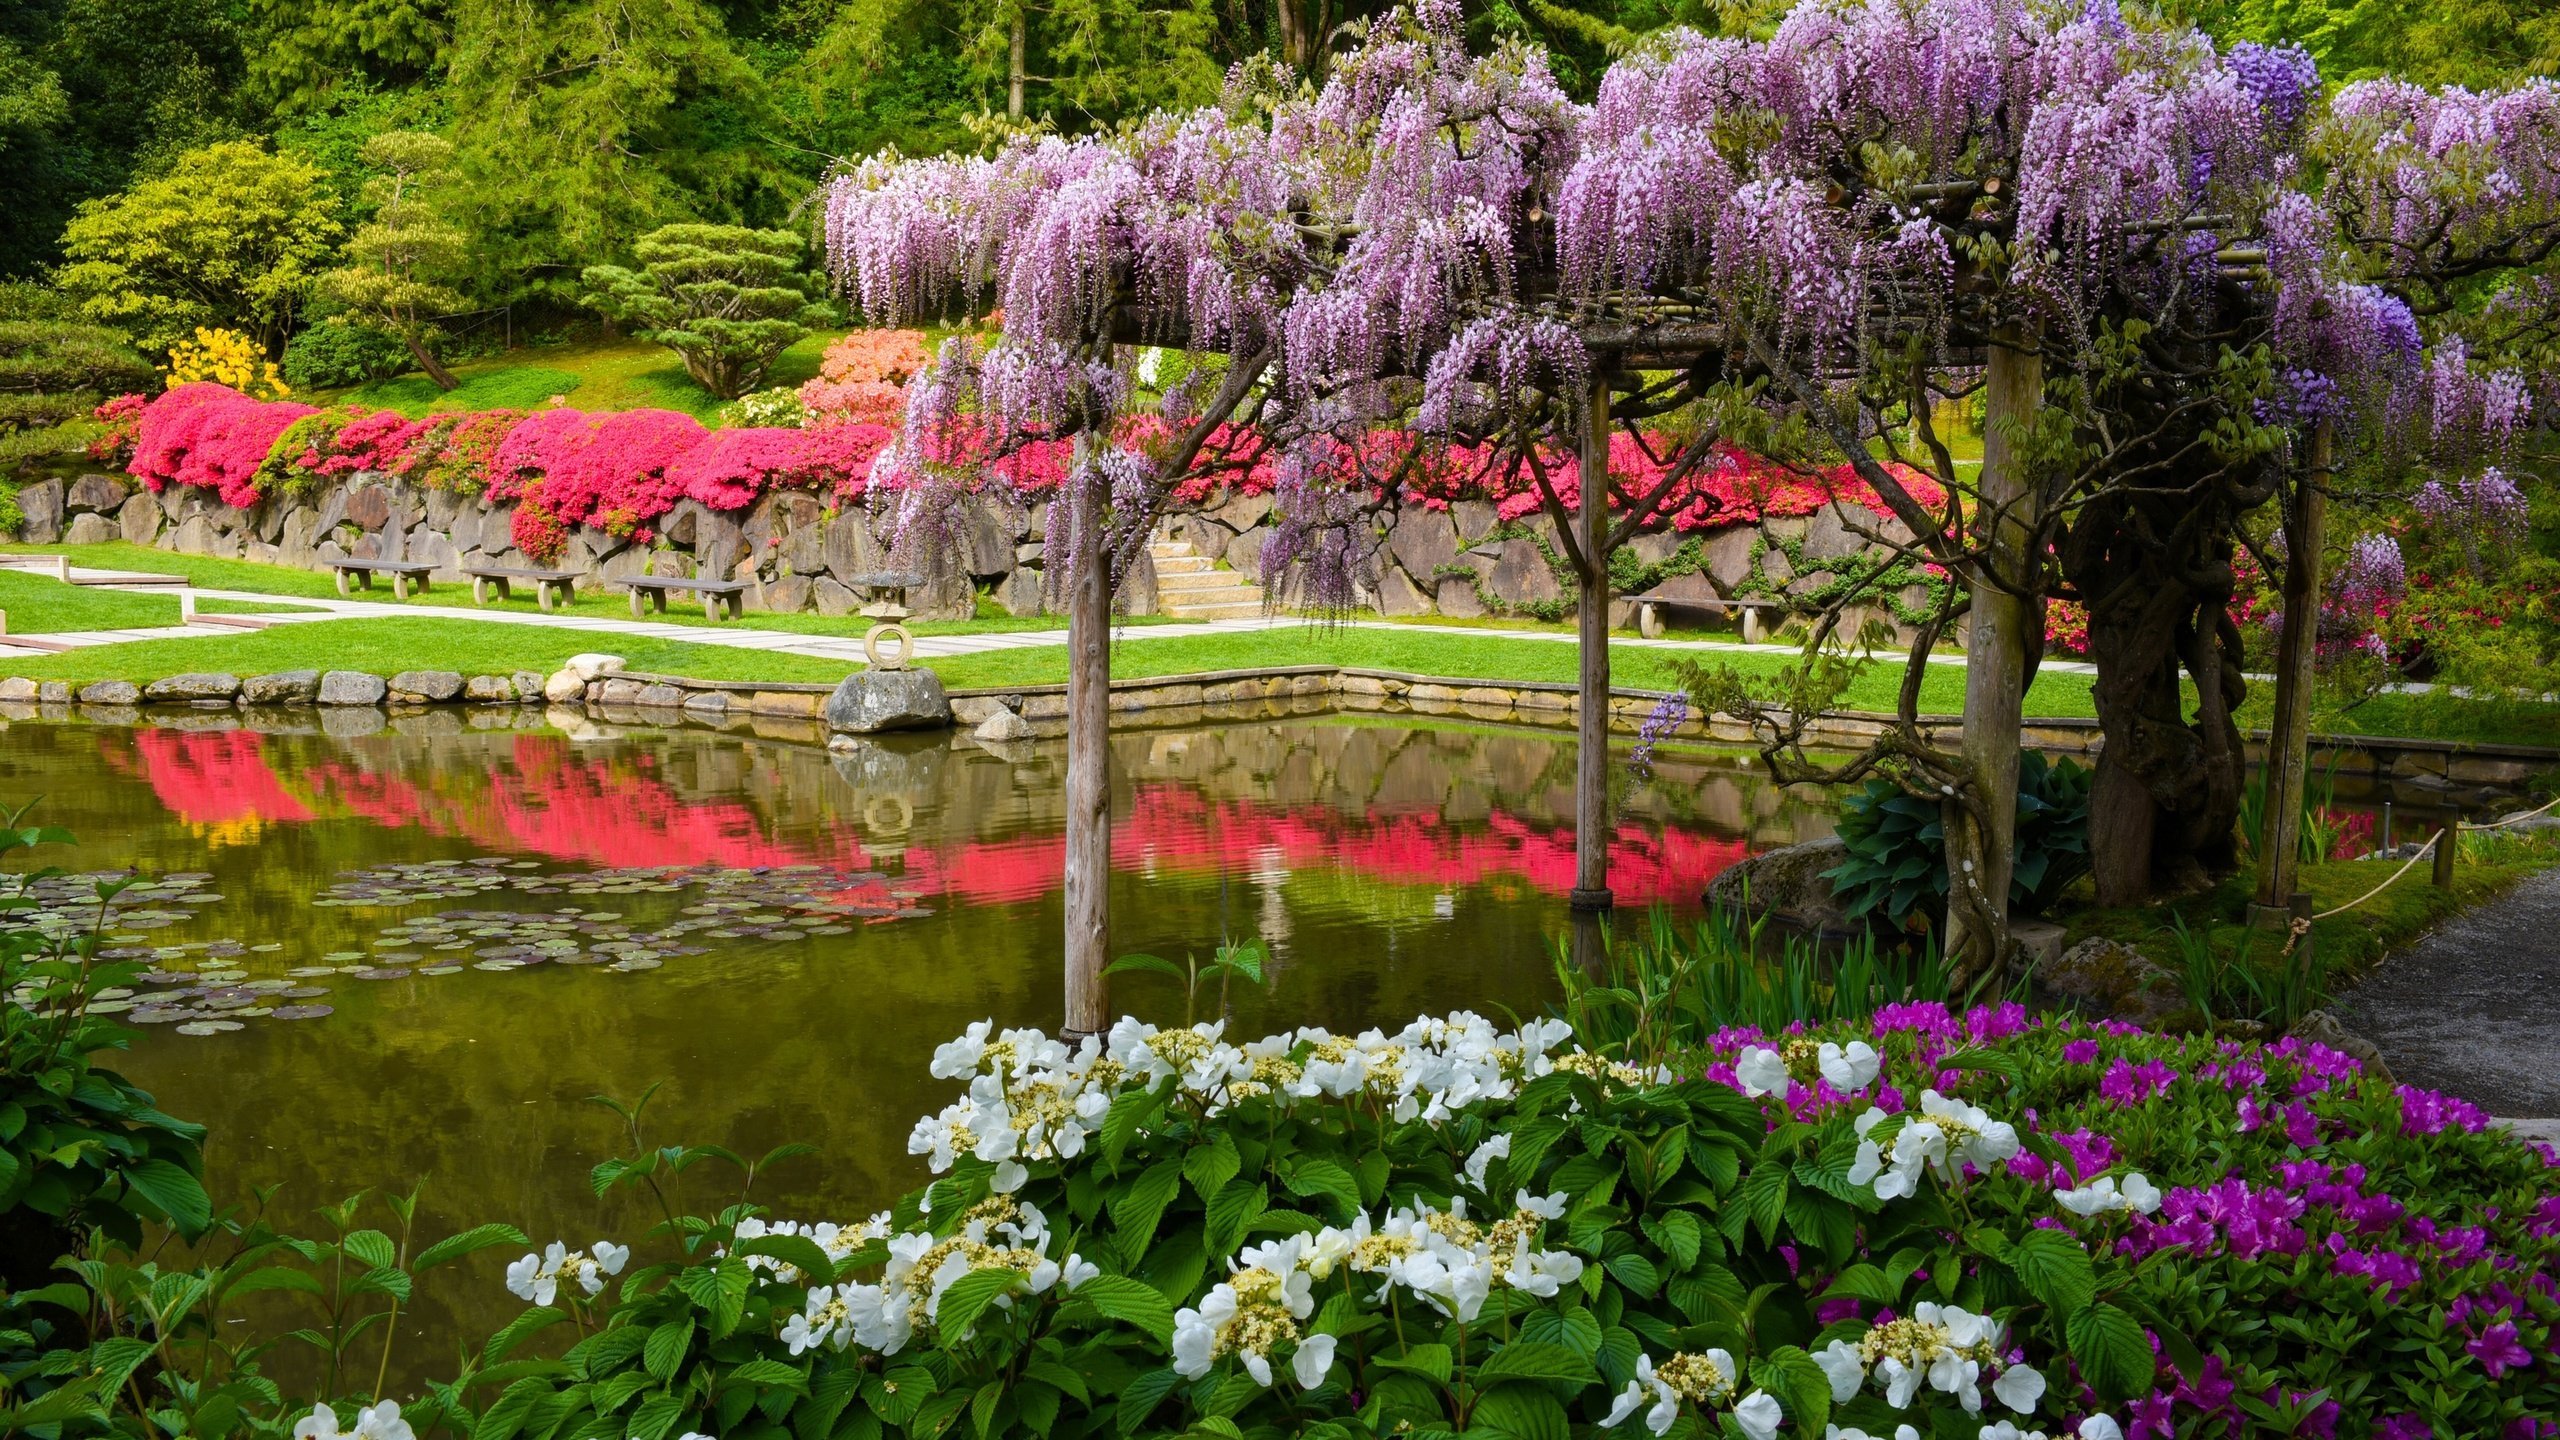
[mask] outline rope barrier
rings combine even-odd
[[[2449,828],[2441,829],[2386,880],[2356,899],[2336,908],[2311,916],[2314,921],[2332,918],[2353,909],[2382,892],[2399,879],[2420,860],[2430,857],[2435,845],[2444,842],[2450,832]]]
[[[2540,807],[2486,825],[2475,825],[2458,820],[2439,830],[2389,878],[2353,901],[2313,916],[2313,921],[2329,919],[2354,909],[2397,882],[2421,859],[2430,858],[2437,844],[2458,843],[2459,831],[2492,831],[2518,824],[2541,815],[2560,805],[2560,795]]]

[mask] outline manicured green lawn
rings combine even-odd
[[[0,553],[70,554],[76,566],[184,576],[196,587],[298,597],[336,597],[334,575],[249,561],[187,556],[117,541],[87,546],[0,545]],[[650,621],[702,626],[729,624],[818,636],[859,637],[874,622],[861,616],[827,617],[805,612],[792,614],[751,613],[736,622],[711,622],[697,606],[688,608],[678,599],[664,615],[651,613]],[[468,584],[443,584],[402,602],[384,585],[370,591],[355,591],[355,598],[425,611],[495,611],[539,613],[538,599],[528,590],[484,607],[474,606]],[[982,599],[978,616],[968,621],[912,621],[907,627],[916,634],[995,633],[1065,630],[1066,620],[1061,615],[1010,616]],[[612,586],[583,589],[561,614],[607,618],[630,618],[628,593]],[[1165,616],[1129,617],[1120,623],[1137,626],[1171,623]],[[218,602],[204,602],[201,608],[212,610]]]
[[[32,635],[89,630],[168,626],[180,623],[181,607],[176,595],[137,593],[66,585],[56,579],[22,571],[0,570],[0,612],[6,612],[9,633]],[[198,608],[207,613],[249,613],[302,609],[307,607],[246,602],[205,601]]]
[[[90,648],[41,659],[0,661],[9,675],[80,682],[108,679],[144,681],[192,671],[222,671],[243,675],[309,668],[365,671],[385,675],[412,669],[446,669],[470,675],[555,670],[569,655],[597,651],[622,655],[632,670],[707,679],[833,682],[855,668],[839,662],[721,647],[451,619],[402,617],[319,622],[215,638],[135,642]]]
[[[1210,671],[1292,665],[1340,665],[1461,679],[1571,683],[1578,677],[1578,648],[1569,644],[1488,634],[1465,636],[1371,628],[1329,629],[1311,624],[1303,627],[1228,635],[1131,639],[1113,647],[1113,674],[1119,678],[1147,678]],[[1064,647],[998,651],[931,662],[948,687],[964,688],[1061,683],[1067,673]],[[1679,652],[1617,644],[1612,647],[1612,681],[1622,688],[1673,689],[1681,682],[1669,663]],[[2040,676],[2026,703],[2029,714],[2041,716],[2090,715],[2087,677],[2049,672]],[[1845,699],[1848,709],[1891,710],[1899,684],[1899,665],[1879,665],[1869,670]],[[1962,705],[1963,671],[1956,666],[1932,666],[1922,691],[1923,713],[1955,713]],[[1765,653],[1714,653],[1703,658],[1770,675],[1794,659],[1793,652],[1773,649]]]
[[[672,350],[636,341],[624,340],[521,348],[503,355],[452,366],[462,383],[454,392],[439,392],[424,375],[413,373],[347,391],[317,392],[310,399],[321,404],[351,403],[371,408],[389,408],[411,416],[453,411],[539,408],[560,395],[570,407],[593,411],[657,408],[681,410],[710,423],[723,403],[693,380]],[[838,336],[833,333],[810,336],[783,353],[765,380],[765,387],[797,385],[816,376],[826,345]]]

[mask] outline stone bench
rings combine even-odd
[[[1691,609],[1711,613],[1720,617],[1738,616],[1741,638],[1746,642],[1755,642],[1765,637],[1768,616],[1784,617],[1790,609],[1784,602],[1761,599],[1707,599],[1659,596],[1632,596],[1637,608],[1637,629],[1644,638],[1658,638],[1664,631],[1662,612],[1667,609]]]
[[[575,571],[493,566],[462,567],[461,573],[471,579],[474,605],[482,607],[488,603],[488,590],[493,584],[498,599],[511,599],[511,582],[519,579],[536,584],[539,607],[544,613],[568,604],[574,597],[574,585],[580,574]]]
[[[737,617],[741,612],[740,594],[745,590],[744,582],[658,576],[635,576],[616,579],[610,582],[628,588],[633,618],[644,618],[653,603],[656,612],[665,613],[669,591],[679,591],[698,595],[703,603],[706,617],[714,621]]]
[[[381,560],[339,559],[328,562],[335,572],[336,588],[341,596],[351,595],[350,574],[357,578],[360,588],[371,591],[373,576],[377,573],[389,575],[396,599],[408,599],[412,581],[421,593],[430,588],[430,574],[437,567],[429,562]]]

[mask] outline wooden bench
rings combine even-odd
[[[486,606],[488,586],[494,584],[499,600],[511,599],[511,581],[524,580],[536,584],[540,610],[550,612],[558,605],[565,606],[574,598],[574,584],[580,572],[496,566],[462,567],[461,573],[471,579],[474,605]]]
[[[429,574],[437,567],[429,562],[385,560],[339,559],[328,562],[335,572],[336,587],[341,597],[350,595],[349,575],[356,575],[361,589],[371,590],[373,577],[377,573],[389,575],[396,599],[407,600],[412,580],[421,593],[430,588]]]
[[[649,604],[659,613],[665,612],[670,590],[696,594],[701,598],[707,618],[714,621],[737,617],[741,612],[740,594],[745,590],[744,582],[660,576],[633,576],[610,581],[629,588],[631,612],[635,618],[644,618]]]
[[[1662,612],[1667,609],[1695,609],[1720,616],[1738,616],[1740,635],[1745,642],[1755,642],[1765,637],[1767,617],[1783,618],[1790,609],[1784,602],[1761,599],[1715,599],[1676,597],[1636,596],[1638,631],[1644,638],[1658,638],[1664,631]]]

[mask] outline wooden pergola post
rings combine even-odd
[[[1608,880],[1611,695],[1609,646],[1608,497],[1610,376],[1594,359],[1580,442],[1579,568],[1580,590],[1577,618],[1580,656],[1576,785],[1576,873],[1568,904],[1577,911],[1601,912],[1614,906]]]
[[[2017,588],[2039,560],[2028,551],[2034,523],[2035,489],[2015,451],[2013,432],[2032,423],[2043,391],[2041,355],[2034,337],[2006,329],[1994,336],[1987,357],[1984,455],[1978,485],[1975,539],[1981,552],[1971,581],[1961,753],[1973,785],[1992,801],[1979,819],[1964,805],[1950,801],[1944,808],[1951,890],[1944,951],[1960,974],[1972,975],[2005,962],[2008,896],[2015,855],[2015,811],[2028,625],[2033,612]]]
[[[1107,982],[1103,972],[1108,961],[1110,857],[1110,567],[1098,504],[1086,504],[1074,510],[1083,532],[1074,538],[1075,571],[1068,579],[1069,657],[1064,881],[1065,937],[1064,1031],[1071,1037],[1100,1033],[1109,1027]],[[1091,461],[1090,432],[1077,436],[1078,472]]]
[[[2258,844],[2259,876],[2250,918],[2253,924],[2278,929],[2289,923],[2297,879],[2303,801],[2307,786],[2309,730],[2320,601],[2320,568],[2325,540],[2325,491],[2334,443],[2330,424],[2323,419],[2311,431],[2307,470],[2295,491],[2285,521],[2287,554],[2274,709],[2262,775],[2263,810]]]

